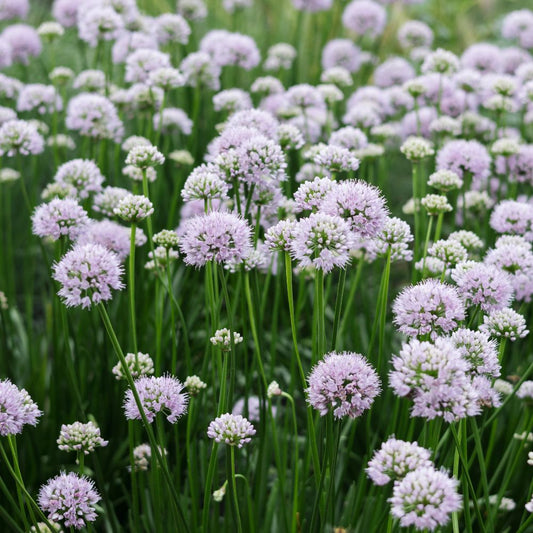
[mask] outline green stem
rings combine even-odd
[[[229,479],[231,491],[231,496],[232,504],[236,525],[236,529],[237,533],[242,533],[242,527],[240,513],[239,508],[238,497],[236,488],[235,471],[235,447],[230,445],[230,466]]]
[[[137,359],[138,349],[136,327],[135,298],[135,247],[136,225],[133,221],[131,226],[130,235],[130,250],[128,276],[128,286],[130,309],[130,314],[133,350],[133,351]]]

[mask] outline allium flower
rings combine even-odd
[[[281,147],[285,150],[298,150],[304,146],[305,142],[302,132],[298,128],[292,124],[282,124],[278,127],[277,134],[277,140]]]
[[[219,78],[221,73],[221,67],[213,61],[210,55],[201,51],[192,53],[185,57],[181,62],[180,69],[185,76],[187,85],[194,87],[205,86],[210,89],[217,90],[221,87]]]
[[[359,167],[359,160],[347,148],[332,144],[320,146],[313,160],[315,164],[320,165],[332,172],[351,171],[356,171]]]
[[[464,230],[459,230],[451,233],[448,237],[449,240],[457,240],[466,248],[469,253],[476,251],[483,248],[484,244],[482,240],[474,233],[470,231]]]
[[[17,154],[28,155],[35,155],[41,153],[44,149],[44,139],[38,132],[35,126],[28,121],[18,120],[11,120],[4,123],[0,128],[0,156],[5,155],[11,157]]]
[[[100,245],[92,244],[76,245],[66,253],[60,261],[54,265],[54,271],[53,278],[61,284],[61,289],[57,292],[67,307],[81,306],[83,308],[89,308],[93,305],[111,299],[111,289],[119,290],[123,288],[121,277],[123,270],[117,255]]]
[[[210,342],[215,346],[220,346],[222,350],[227,349],[231,346],[231,334],[230,330],[226,328],[223,328],[216,331],[213,337],[210,338]],[[233,331],[233,345],[238,344],[243,342],[243,338],[240,333]]]
[[[335,145],[343,147],[350,150],[356,150],[364,147],[368,145],[368,141],[367,137],[363,131],[357,128],[351,126],[347,126],[334,131],[331,135],[329,141],[330,145]]]
[[[303,268],[312,266],[327,273],[335,267],[343,268],[350,260],[349,252],[353,238],[348,224],[342,218],[321,213],[313,213],[309,217],[299,220],[295,226],[291,248],[291,254]]]
[[[444,472],[438,471],[431,467],[421,467],[409,473],[399,482],[395,483],[393,490],[393,496],[388,500],[391,504],[391,512],[394,517],[400,519],[400,526],[407,527],[414,525],[416,529],[434,531],[437,527],[446,525],[449,521],[452,513],[461,509],[461,497],[457,492],[459,482],[455,479],[450,477]]]
[[[432,45],[434,36],[430,27],[426,24],[417,20],[407,20],[399,29],[397,35],[398,41],[403,49],[409,49],[423,47],[429,47]]]
[[[528,335],[529,332],[526,327],[526,322],[524,316],[509,308],[496,310],[483,317],[483,323],[479,329],[494,337],[508,339],[513,342]]]
[[[24,425],[36,426],[39,418],[42,414],[37,405],[31,398],[26,389],[20,389],[8,379],[0,381],[0,436],[15,435],[21,433]]]
[[[441,74],[451,75],[459,70],[459,60],[456,55],[449,51],[440,48],[435,51],[427,55],[422,65],[421,70],[424,74],[433,72]]]
[[[431,452],[427,449],[419,446],[417,442],[408,442],[398,439],[392,436],[387,441],[383,442],[379,450],[375,452],[366,469],[366,473],[375,485],[384,485],[392,481],[401,480],[410,472],[423,467],[432,467]]]
[[[154,372],[154,363],[149,354],[145,354],[141,352],[136,353],[130,353],[126,354],[125,359],[129,370],[133,378],[135,379],[146,376],[152,375]],[[112,372],[115,376],[117,380],[127,380],[123,370],[122,365],[119,361],[112,369]]]
[[[95,192],[100,192],[102,189],[102,184],[105,179],[97,166],[93,161],[85,159],[73,159],[61,165],[58,169],[54,177],[54,181],[59,184],[65,186],[71,185],[76,189],[77,195],[81,200],[89,197],[90,193]]]
[[[221,178],[217,168],[206,165],[201,165],[194,170],[186,180],[181,192],[183,200],[187,202],[193,200],[211,200],[217,198],[224,200],[228,199],[228,192],[229,188],[226,182]]]
[[[400,148],[400,150],[409,160],[414,161],[421,161],[421,160],[431,156],[435,153],[431,142],[421,137],[410,136],[404,142]]]
[[[207,388],[207,384],[200,379],[197,375],[191,375],[186,378],[184,385],[188,392],[192,396],[196,396],[203,389]]]
[[[381,35],[385,28],[387,16],[386,11],[382,6],[371,0],[354,0],[345,7],[342,17],[343,26],[358,35],[367,35],[372,38]]]
[[[437,241],[429,248],[428,253],[431,257],[435,257],[442,261],[447,268],[451,267],[464,262],[468,259],[468,255],[467,251],[458,240],[446,240],[442,239]]]
[[[100,430],[92,421],[84,423],[78,421],[68,425],[62,424],[60,434],[57,440],[58,448],[63,451],[71,451],[82,452],[86,455],[94,451],[96,447],[105,447],[109,443],[101,437]]]
[[[27,65],[31,56],[39,56],[42,50],[42,44],[39,36],[36,30],[31,26],[24,24],[13,24],[6,27],[0,35],[3,42],[7,42],[11,50],[11,60]]]
[[[89,223],[89,219],[85,210],[79,205],[77,201],[71,198],[60,199],[56,198],[47,203],[42,204],[36,208],[32,218],[32,230],[35,235],[44,238],[50,238],[55,241],[62,236],[66,236],[71,240],[75,240]]]
[[[330,9],[333,3],[333,0],[292,0],[292,3],[295,9],[304,11],[313,12],[322,11]]]
[[[433,339],[441,334],[450,332],[457,328],[459,322],[465,319],[465,310],[464,305],[456,289],[443,283],[433,280],[426,280],[416,285],[408,287],[399,294],[393,305],[394,322],[401,332],[409,336],[422,336],[429,335]]]
[[[457,284],[459,292],[468,306],[472,306],[479,305],[483,311],[488,312],[505,308],[509,306],[513,298],[513,288],[509,276],[504,272],[494,266],[481,263],[475,263],[463,268],[458,268],[452,271],[452,278]]]
[[[94,210],[108,216],[114,216],[114,210],[122,199],[131,193],[127,190],[119,187],[105,187],[101,192],[95,195],[93,205]]]
[[[348,222],[353,232],[364,237],[373,237],[381,230],[387,220],[388,210],[379,189],[362,181],[354,180],[348,180],[336,184],[326,196],[320,206],[320,212],[334,216],[339,216]]]
[[[453,190],[461,188],[463,184],[463,180],[454,172],[449,170],[443,169],[435,172],[430,175],[427,184],[443,193],[449,192]]]
[[[36,83],[34,84],[28,84],[23,87],[19,93],[17,101],[17,111],[30,111],[35,110],[41,115],[58,111],[62,109],[62,101],[54,86]]]
[[[184,386],[178,379],[168,375],[160,377],[149,377],[143,376],[135,381],[135,387],[138,393],[145,414],[148,421],[152,423],[159,412],[165,413],[167,420],[171,423],[176,423],[179,418],[187,411],[188,395],[182,392]],[[125,396],[124,405],[125,414],[127,419],[142,419],[141,414],[136,403],[131,389],[128,389]]]
[[[511,200],[504,200],[495,206],[490,218],[490,226],[498,233],[504,233],[522,235],[527,241],[533,241],[533,205],[528,203]]]
[[[220,263],[232,261],[238,262],[242,261],[247,252],[251,247],[251,230],[248,223],[234,214],[214,211],[208,214],[191,218],[184,222],[180,244],[180,250],[185,256],[185,263],[198,267],[204,266],[209,261],[215,261]]]
[[[334,67],[342,67],[351,73],[358,71],[363,62],[362,51],[349,39],[333,39],[326,44],[322,52],[321,64],[324,69],[328,69]]]
[[[81,5],[82,9],[79,10],[77,23],[78,29],[78,34],[81,40],[87,42],[90,46],[95,47],[99,41],[116,39],[125,25],[120,15],[111,7],[96,4],[92,6],[87,2]]]
[[[101,92],[105,88],[106,82],[106,77],[104,72],[100,70],[92,69],[81,71],[73,81],[73,88],[88,92]]]
[[[476,331],[465,328],[461,328],[452,333],[451,340],[455,347],[470,366],[469,372],[474,375],[485,375],[489,377],[496,377],[500,375],[501,368],[499,363],[496,342],[490,339],[488,335],[481,331]]]
[[[255,435],[256,431],[252,424],[243,416],[226,413],[217,418],[210,423],[207,432],[208,437],[213,439],[218,443],[223,443],[240,448],[251,441],[251,437]]]
[[[213,98],[213,106],[216,111],[221,111],[230,114],[240,110],[249,109],[253,107],[251,99],[248,93],[241,89],[236,88],[224,90],[216,94]]]
[[[347,416],[354,418],[359,416],[366,410],[370,408],[375,398],[381,391],[380,381],[376,372],[362,355],[351,352],[330,352],[313,368],[308,378],[309,386],[306,390],[308,403],[323,416],[331,409],[335,418],[340,418]]]
[[[341,66],[334,66],[324,70],[321,75],[320,82],[332,84],[342,88],[347,87],[353,85],[353,80],[350,72],[345,68]]]
[[[63,473],[49,480],[39,491],[38,500],[39,507],[47,514],[49,519],[56,521],[64,521],[65,527],[83,528],[87,522],[93,522],[97,519],[96,505],[101,498],[94,486],[93,481],[85,477],[79,476],[72,472],[67,474]]]
[[[516,397],[523,399],[533,399],[533,381],[529,380],[526,380],[521,384],[516,393]]]
[[[143,175],[143,169],[132,165],[126,165],[122,170],[122,174],[128,177],[134,181],[142,182],[144,177]],[[157,173],[153,167],[149,167],[144,170],[147,181],[150,183],[154,182],[157,178]]]
[[[275,71],[283,69],[287,70],[291,68],[294,61],[297,55],[296,49],[291,45],[287,43],[278,43],[273,45],[268,49],[266,58],[263,66],[266,71]]]
[[[200,50],[209,54],[217,65],[221,66],[233,65],[242,67],[246,70],[250,70],[255,67],[260,63],[260,53],[254,40],[250,36],[237,33],[231,33],[225,30],[213,30],[204,36],[200,43]]]
[[[77,131],[82,135],[97,138],[114,139],[117,143],[123,135],[123,125],[119,117],[116,109],[112,102],[102,95],[87,93],[82,93],[73,97],[68,103],[66,117],[66,127],[71,130]]]
[[[179,70],[171,67],[161,67],[150,72],[147,82],[150,85],[163,89],[165,92],[185,85],[185,78]]]
[[[235,403],[232,410],[232,415],[240,415],[244,416],[246,415],[249,420],[259,422],[260,420],[260,414],[261,402],[258,396],[252,395],[245,398],[239,398]],[[272,411],[275,413],[275,406]]]
[[[164,13],[156,18],[156,35],[159,44],[163,45],[169,43],[173,43],[177,42],[181,44],[187,44],[191,32],[191,28],[185,19],[180,14]]]
[[[178,235],[176,231],[164,229],[157,233],[153,235],[153,242],[158,245],[162,246],[167,249],[176,248],[178,247],[179,239]]]
[[[289,252],[290,248],[296,221],[292,220],[282,220],[267,230],[265,236],[265,243],[269,250],[276,252],[277,251]]]
[[[420,202],[422,206],[426,209],[428,215],[433,216],[452,211],[452,207],[445,195],[433,194],[427,194]]]
[[[126,158],[125,163],[128,165],[132,165],[142,169],[144,169],[164,164],[165,159],[163,155],[155,146],[141,145],[137,144],[131,148]]]
[[[391,261],[398,261],[402,260],[409,261],[413,259],[413,253],[409,248],[409,243],[414,240],[410,227],[405,221],[395,217],[391,217],[386,220],[384,227],[381,230],[367,245],[367,254],[371,260],[377,257],[386,257],[390,249],[390,255]]]
[[[121,104],[134,110],[154,113],[160,109],[162,105],[164,96],[164,91],[159,87],[142,83],[134,83],[124,94],[124,102],[117,101],[117,95],[120,95],[119,90],[112,95],[112,100],[119,105]]]
[[[473,140],[468,141],[464,140],[454,140],[447,143],[444,147],[440,149],[437,155],[437,166],[439,170],[445,169],[455,172],[460,178],[465,179],[465,173],[471,174],[475,183],[483,183],[489,175],[491,159],[486,148],[482,144],[477,141]]]
[[[127,222],[132,223],[136,223],[143,220],[148,217],[155,211],[152,203],[146,196],[129,194],[119,201],[118,205],[114,210],[114,214],[118,216]]]
[[[171,67],[170,58],[168,54],[156,50],[148,49],[139,49],[130,54],[127,58],[126,63],[125,81],[132,83],[143,83],[147,81],[151,72],[155,71],[161,68],[167,68]]]
[[[228,120],[225,129],[240,127],[250,128],[259,131],[261,134],[270,139],[275,139],[279,123],[271,114],[262,110],[253,109],[236,112]]]
[[[277,381],[273,381],[268,385],[267,390],[267,398],[271,398],[275,396],[279,396],[283,394],[283,392],[279,385]]]

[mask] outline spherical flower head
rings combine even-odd
[[[526,326],[526,321],[524,316],[509,308],[492,311],[490,314],[484,316],[483,323],[479,329],[493,337],[507,339],[514,342],[520,338],[524,338],[529,332]]]
[[[404,527],[414,526],[416,529],[434,531],[437,527],[446,525],[449,521],[452,513],[461,510],[462,499],[457,490],[459,483],[456,479],[450,477],[444,472],[426,466],[417,469],[409,473],[400,481],[394,484],[393,495],[390,499],[392,515],[400,520],[400,525]]]
[[[77,422],[68,425],[62,424],[60,434],[57,440],[58,448],[63,451],[71,451],[82,452],[87,455],[96,449],[94,448],[107,446],[108,442],[101,437],[100,430],[91,420],[87,423]]]
[[[163,155],[155,146],[141,145],[138,144],[130,149],[125,161],[127,165],[132,165],[141,169],[145,169],[163,164],[165,160]]]
[[[520,149],[520,144],[518,140],[513,138],[500,138],[495,141],[492,145],[490,149],[492,154],[498,156],[509,157],[518,153]]]
[[[498,233],[504,233],[520,235],[529,241],[533,241],[533,205],[528,203],[511,200],[504,200],[496,205],[490,217],[490,226]]]
[[[426,24],[417,20],[407,20],[399,29],[397,35],[398,41],[400,45],[404,50],[422,47],[429,47],[432,45],[434,36],[430,27]]]
[[[251,437],[256,433],[254,426],[245,418],[241,415],[237,415],[226,413],[218,417],[210,423],[207,432],[208,437],[213,439],[218,443],[224,443],[231,446],[236,446],[240,448],[251,441]]]
[[[226,351],[231,349],[231,334],[230,330],[226,328],[223,328],[216,331],[214,335],[210,338],[210,342],[215,346],[219,346],[222,350]],[[237,332],[233,332],[233,344],[235,345],[243,342],[243,337]]]
[[[54,177],[54,181],[62,185],[71,185],[77,190],[77,196],[81,199],[88,198],[91,193],[102,191],[102,184],[105,179],[98,167],[93,161],[85,159],[73,159],[61,165],[58,169]]]
[[[320,165],[332,172],[344,172],[354,171],[359,168],[359,160],[346,148],[336,145],[330,144],[328,145],[321,145],[313,158],[313,162],[318,165]]]
[[[51,113],[62,109],[62,101],[54,86],[36,83],[25,85],[19,93],[16,107],[18,112],[27,111],[31,111],[35,110],[39,115],[43,115],[47,113]]]
[[[404,143],[401,145],[400,150],[410,161],[420,161],[431,156],[435,153],[431,142],[422,137],[409,136]]]
[[[53,278],[62,285],[58,293],[67,307],[76,307],[89,308],[93,305],[111,299],[112,295],[111,289],[119,290],[123,288],[121,280],[123,269],[116,254],[97,244],[87,244],[83,245],[75,245],[70,251],[66,253],[60,261],[54,265],[54,271]]]
[[[457,56],[450,51],[439,48],[435,51],[430,53],[426,56],[422,65],[421,69],[424,74],[431,73],[436,73],[448,75],[453,74],[459,70],[459,60]]]
[[[182,61],[180,65],[180,69],[185,76],[186,84],[193,87],[199,87],[204,86],[213,90],[219,90],[220,86],[220,80],[221,68],[211,57],[208,53],[201,51],[194,52],[186,56]]]
[[[154,363],[149,354],[138,352],[137,354],[133,353],[127,353],[125,357],[128,369],[134,379],[136,379],[145,376],[151,376],[154,372]],[[112,372],[117,380],[127,380],[121,363],[119,362],[112,368]]]
[[[129,194],[119,201],[118,205],[114,210],[114,214],[118,216],[127,222],[132,223],[137,223],[150,216],[155,211],[152,203],[146,196]]]
[[[457,268],[452,271],[452,278],[457,284],[459,292],[468,306],[474,306],[479,305],[484,312],[489,312],[509,307],[513,299],[513,287],[509,275],[495,266],[482,263],[475,263],[473,264],[467,264],[467,268]]]
[[[149,468],[152,455],[152,451],[150,445],[145,443],[135,447],[133,450],[134,468],[135,471],[147,471]],[[159,451],[163,457],[164,456],[167,455],[167,451],[164,449],[158,446]]]
[[[403,260],[410,261],[413,255],[411,250],[407,247],[414,239],[409,225],[404,221],[395,217],[388,217],[384,226],[378,234],[373,239],[368,242],[367,251],[368,256],[371,260],[377,257],[386,257],[389,252],[391,261],[398,261]]]
[[[176,378],[169,375],[158,377],[149,377],[143,376],[135,381],[135,386],[142,404],[144,412],[149,423],[153,422],[157,414],[161,412],[165,414],[167,419],[170,423],[176,423],[179,418],[186,413],[188,404],[188,395],[182,392],[183,384]],[[142,416],[136,404],[131,388],[125,394],[124,407],[126,418],[130,420],[135,419],[141,420]]]
[[[44,139],[38,132],[35,126],[28,121],[18,120],[9,120],[0,126],[0,156],[5,155],[11,157],[17,154],[26,155],[33,155],[40,154],[44,149]]]
[[[371,0],[354,0],[345,7],[342,17],[342,22],[344,27],[358,35],[362,36],[367,35],[372,38],[375,38],[382,34],[385,28],[387,16],[386,11],[382,6]]]
[[[466,261],[468,257],[468,253],[461,243],[456,240],[446,240],[442,239],[437,241],[429,248],[428,253],[429,256],[438,258],[444,263],[446,267],[450,267]]]
[[[353,80],[351,74],[349,70],[341,66],[332,66],[334,67],[326,68],[322,73],[320,79],[321,83],[326,83],[333,84],[337,86],[342,88],[349,87],[353,85]]]
[[[533,399],[533,381],[529,380],[526,380],[521,384],[516,393],[516,397],[523,399],[529,399],[529,400]]]
[[[131,193],[127,190],[119,187],[105,187],[101,192],[95,195],[93,203],[93,208],[95,211],[107,216],[114,216],[114,210],[122,199]]]
[[[281,147],[285,150],[298,150],[304,146],[305,142],[303,135],[299,129],[295,125],[291,124],[281,124],[277,130],[277,134],[276,138]]]
[[[426,210],[429,216],[435,216],[444,213],[449,212],[453,209],[446,196],[438,194],[428,194],[423,198],[421,200],[421,204]]]
[[[11,61],[18,62],[28,66],[30,57],[39,56],[42,50],[42,45],[40,37],[34,27],[26,24],[12,24],[5,28],[1,35],[2,41],[9,46],[11,53]]]
[[[44,238],[50,238],[55,241],[64,235],[71,240],[75,240],[83,231],[89,220],[86,211],[79,205],[77,201],[71,198],[62,199],[56,198],[47,203],[42,204],[36,208],[32,218],[32,230],[35,235]]]
[[[162,246],[168,249],[177,248],[179,243],[179,239],[178,234],[173,230],[169,230],[165,229],[153,235],[153,240],[154,244]]]
[[[490,172],[491,158],[486,148],[480,142],[473,140],[451,140],[439,150],[436,161],[438,170],[446,169],[455,172],[460,178],[465,179],[465,173],[471,174],[475,183],[481,183],[488,177]]]
[[[199,394],[203,389],[207,388],[207,384],[201,380],[197,375],[191,375],[186,378],[184,385],[188,392],[191,396],[195,396]]]
[[[71,472],[67,474],[63,473],[51,479],[41,487],[38,497],[38,504],[42,511],[47,514],[48,518],[55,521],[63,521],[65,527],[72,527],[80,529],[97,519],[96,505],[101,498],[95,488],[92,480]]]
[[[290,245],[292,257],[298,261],[301,267],[312,267],[322,270],[326,273],[330,272],[334,267],[344,268],[350,261],[349,251],[353,241],[353,236],[347,223],[342,218],[321,213],[313,213],[309,217],[301,219],[295,224],[293,239]]]
[[[459,322],[465,319],[465,310],[463,302],[455,288],[435,280],[426,280],[418,284],[404,289],[397,297],[393,305],[394,322],[401,332],[409,336],[423,336],[428,335],[432,338],[452,331],[457,328]]]
[[[328,194],[336,185],[334,181],[327,177],[320,177],[316,176],[312,181],[304,181],[299,187],[294,194],[294,200],[299,211],[307,210],[314,211],[319,209],[324,199]]]
[[[16,435],[22,432],[23,426],[27,424],[33,426],[37,425],[38,419],[42,414],[37,405],[31,398],[26,389],[20,389],[9,380],[5,379],[0,382],[0,436]]]
[[[122,170],[122,174],[128,177],[134,181],[142,182],[145,174],[146,176],[146,180],[150,183],[154,182],[157,178],[157,173],[153,167],[149,167],[144,170],[138,167],[131,165],[126,165]]]
[[[232,213],[214,211],[204,215],[198,216],[188,219],[184,223],[180,243],[180,250],[185,256],[185,263],[198,267],[204,266],[209,261],[215,261],[219,263],[232,262],[242,262],[246,254],[251,247],[251,229],[245,220]]]
[[[393,436],[382,444],[379,450],[375,452],[366,469],[366,473],[375,485],[384,485],[390,482],[403,479],[408,473],[420,468],[433,466],[431,459],[431,452],[427,449],[420,446],[415,442],[408,442],[398,439]]]
[[[206,201],[216,199],[224,200],[228,199],[228,192],[229,188],[226,182],[221,178],[220,173],[216,167],[208,165],[202,165],[193,170],[193,171],[186,180],[181,192],[183,200],[187,202],[193,200],[202,200]]]
[[[313,368],[308,378],[309,386],[306,390],[307,400],[311,406],[319,411],[320,415],[324,416],[331,410],[335,418],[341,418],[347,416],[351,418],[356,418],[369,409],[381,390],[380,381],[376,372],[362,355],[351,352],[330,352]]]
[[[296,221],[292,220],[282,220],[267,230],[265,236],[265,243],[269,250],[275,252],[290,252],[294,229],[296,225]]]
[[[470,253],[477,251],[483,248],[484,244],[478,235],[473,232],[466,230],[459,230],[451,233],[448,237],[449,240],[456,240],[462,244],[467,250]]]
[[[455,347],[470,366],[469,372],[475,375],[484,375],[488,377],[496,377],[500,375],[501,366],[499,362],[496,342],[490,339],[487,333],[480,331],[472,330],[465,328],[461,328],[452,333],[451,340]]]
[[[463,180],[454,172],[449,170],[443,169],[435,172],[430,175],[428,181],[428,185],[440,191],[440,192],[445,193],[461,188],[463,184]]]
[[[120,15],[111,7],[99,5],[97,2],[95,6],[89,2],[82,5],[78,13],[78,22],[77,20],[79,38],[94,48],[98,43],[98,41],[113,40],[117,38],[124,27],[124,23]]]

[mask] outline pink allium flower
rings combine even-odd
[[[336,267],[344,268],[350,261],[349,251],[353,240],[353,235],[347,222],[337,216],[333,216],[321,213],[313,213],[308,217],[299,220],[294,228],[293,239],[290,245],[292,257],[297,260],[302,267],[312,267],[323,270],[326,274]]]
[[[351,73],[358,71],[362,63],[362,51],[349,39],[333,39],[326,44],[323,49],[321,62],[324,69],[329,69],[333,67],[342,67]]]
[[[100,428],[91,421],[84,423],[78,421],[71,424],[62,424],[60,434],[57,440],[58,448],[63,451],[81,451],[86,455],[94,451],[96,447],[105,447],[109,443],[101,437]]]
[[[314,12],[329,10],[332,6],[334,0],[292,0],[293,5],[295,9],[303,11]]]
[[[14,24],[5,28],[0,37],[6,41],[11,46],[11,57],[13,61],[18,61],[23,64],[28,65],[30,56],[36,56],[40,55],[42,48],[41,40],[36,30],[31,26],[24,24]]]
[[[39,491],[38,500],[39,507],[47,514],[50,520],[59,521],[64,521],[65,527],[83,528],[87,522],[93,522],[97,519],[96,505],[101,498],[95,488],[92,480],[79,476],[72,472],[68,474],[63,473],[49,480]]]
[[[75,240],[84,229],[89,222],[88,214],[78,203],[75,199],[69,198],[61,199],[55,198],[48,203],[44,203],[37,207],[32,217],[32,223],[33,233],[38,236],[44,238],[50,238],[55,241],[62,236],[66,236],[71,240]]]
[[[87,244],[83,245],[75,245],[70,251],[66,253],[60,261],[54,265],[54,271],[53,278],[61,284],[61,289],[57,292],[67,307],[76,307],[89,308],[93,305],[111,299],[112,295],[111,289],[119,290],[123,288],[121,280],[123,270],[117,255],[98,244]]]
[[[490,226],[498,233],[514,234],[523,236],[528,241],[533,241],[533,204],[511,200],[504,200],[495,206],[490,218]]]
[[[7,20],[16,18],[25,19],[27,16],[30,8],[28,0],[2,0],[0,3],[0,20]]]
[[[186,84],[192,87],[199,87],[204,86],[213,90],[219,90],[220,86],[220,82],[221,68],[208,53],[201,51],[194,52],[186,56],[182,61],[180,65],[180,69],[185,76]]]
[[[54,17],[60,24],[66,28],[75,26],[77,22],[78,10],[83,3],[78,0],[54,0],[52,7],[52,13]]]
[[[191,32],[191,28],[185,19],[180,14],[164,13],[156,18],[156,27],[155,31],[157,38],[159,44],[163,45],[169,43],[174,43],[187,44]]]
[[[301,184],[294,194],[294,199],[297,209],[300,211],[308,210],[315,211],[319,210],[325,198],[336,185],[334,181],[326,177],[316,177],[311,181],[306,181]]]
[[[473,140],[454,140],[449,142],[442,148],[438,152],[436,161],[438,170],[444,169],[453,171],[461,178],[465,179],[465,173],[471,174],[474,184],[483,184],[488,177],[490,172],[491,158],[486,148],[480,142]]]
[[[470,374],[484,375],[491,377],[497,377],[500,375],[501,367],[498,357],[497,345],[495,341],[490,339],[488,334],[482,331],[476,331],[465,328],[461,328],[452,333],[451,340],[455,347],[470,366]]]
[[[403,49],[407,49],[423,47],[431,47],[434,37],[433,32],[427,24],[417,20],[409,20],[400,27],[397,35],[398,41]]]
[[[209,261],[215,261],[221,263],[242,261],[251,247],[251,230],[247,222],[236,215],[231,213],[213,211],[206,215],[194,217],[185,221],[181,232],[180,250],[185,256],[185,263],[199,267],[203,266]]]
[[[91,193],[102,191],[102,184],[105,179],[97,165],[92,160],[82,159],[73,159],[61,165],[58,169],[54,177],[54,181],[59,184],[65,186],[73,186],[77,192],[77,196],[81,199],[88,198]]]
[[[23,120],[11,120],[4,123],[0,128],[0,156],[6,154],[11,157],[17,154],[28,155],[35,155],[41,153],[44,149],[44,139],[38,132],[34,124]]]
[[[380,381],[376,372],[362,355],[351,352],[330,352],[313,368],[308,378],[309,386],[306,390],[308,403],[323,416],[331,409],[335,418],[341,418],[345,416],[355,418],[361,415],[365,410],[369,409],[381,390]]]
[[[188,398],[187,393],[182,392],[183,384],[176,378],[169,375],[160,377],[146,376],[140,378],[135,381],[135,386],[141,401],[147,420],[152,424],[158,412],[165,413],[167,420],[171,423],[176,423],[179,418],[187,412]],[[127,419],[136,419],[141,420],[141,414],[136,403],[131,388],[126,393],[124,404],[125,415]]]
[[[332,172],[351,171],[358,170],[360,161],[350,150],[344,147],[332,144],[328,145],[320,146],[313,159],[314,163],[323,167]]]
[[[126,60],[126,64],[125,81],[133,83],[143,83],[147,81],[151,72],[155,71],[161,68],[167,68],[171,67],[170,58],[168,54],[152,49],[138,49],[130,54]]]
[[[394,322],[401,332],[409,336],[423,336],[428,335],[434,339],[440,334],[450,332],[457,328],[459,322],[465,319],[465,311],[464,304],[455,288],[435,280],[430,279],[404,289],[397,297],[393,305]]]
[[[493,337],[507,339],[513,342],[528,335],[529,331],[526,327],[526,321],[524,316],[509,308],[496,310],[483,317],[483,323],[479,329]]]
[[[500,49],[496,46],[488,43],[476,43],[468,47],[463,53],[461,57],[461,63],[463,67],[477,70],[483,73],[492,72],[501,72],[503,67]]]
[[[0,382],[0,436],[16,435],[22,432],[23,426],[27,424],[33,426],[37,425],[38,419],[42,414],[37,405],[31,398],[25,389],[20,389],[9,380],[5,379]]]
[[[421,467],[409,473],[400,481],[394,484],[393,495],[389,500],[391,504],[391,512],[394,517],[400,519],[400,526],[407,527],[414,525],[416,529],[434,531],[437,527],[446,525],[449,521],[452,513],[461,509],[462,502],[457,490],[459,483],[456,479],[450,477],[444,472],[438,471],[431,467]]]
[[[28,84],[23,87],[19,93],[17,103],[17,111],[31,111],[36,109],[38,113],[42,115],[47,113],[51,113],[62,109],[62,101],[55,87],[51,85],[37,84]]]
[[[95,195],[93,205],[93,209],[98,212],[110,217],[114,216],[114,210],[122,199],[130,193],[128,190],[118,187],[105,187],[101,192]]]
[[[295,220],[282,220],[268,229],[265,235],[265,243],[270,251],[282,251],[289,252],[293,236],[293,232],[296,224]]]
[[[398,439],[392,436],[387,441],[383,442],[379,450],[375,452],[366,469],[366,473],[375,485],[384,485],[392,481],[401,480],[410,472],[422,467],[429,467],[433,466],[431,459],[431,452],[427,449],[419,446],[417,442],[408,442]]]
[[[79,11],[77,18],[78,34],[81,40],[87,42],[90,46],[95,47],[99,41],[109,40],[113,40],[117,38],[124,27],[124,22],[118,13],[112,7],[108,6],[95,4],[91,2],[86,2]]]
[[[226,413],[217,418],[210,423],[207,432],[208,437],[213,439],[218,443],[222,443],[240,448],[251,441],[251,437],[255,435],[256,431],[252,424],[245,418],[241,415],[237,415]]]
[[[371,0],[354,0],[345,7],[342,17],[342,22],[344,27],[361,36],[367,35],[373,38],[377,37],[383,33],[386,24],[387,18],[386,10],[379,4]]]

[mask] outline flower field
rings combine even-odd
[[[502,0],[86,0],[0,0],[0,532],[266,533],[385,533],[400,532],[533,533],[533,210],[533,11],[527,2]]]

